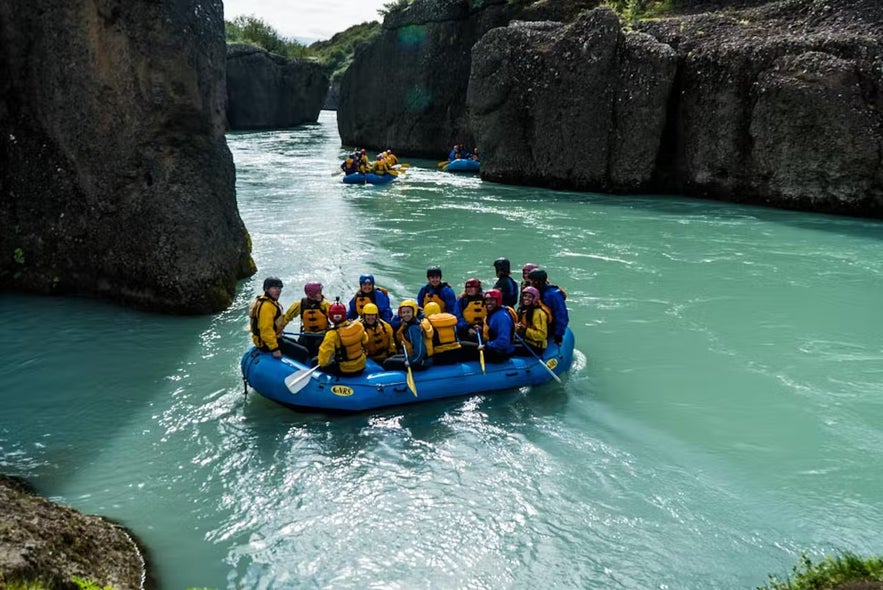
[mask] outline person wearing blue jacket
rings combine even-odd
[[[457,316],[459,313],[456,294],[451,286],[447,283],[442,281],[442,270],[437,266],[432,266],[427,269],[426,274],[428,282],[419,291],[416,300],[421,309],[425,307],[430,301],[434,301],[439,304],[441,312],[445,312]]]
[[[559,287],[548,282],[547,272],[540,266],[530,271],[528,275],[531,285],[539,291],[542,303],[549,308],[552,316],[549,328],[549,337],[554,340],[557,344],[561,344],[566,329],[569,322],[569,317],[565,301],[566,293]]]
[[[375,304],[379,310],[378,314],[381,319],[389,323],[392,318],[392,314],[389,297],[385,289],[375,286],[374,276],[370,274],[364,274],[359,277],[360,288],[349,302],[347,316],[348,319],[353,320],[360,318],[363,313],[364,307],[369,303]]]
[[[514,327],[517,317],[511,308],[503,305],[502,293],[497,289],[490,289],[483,294],[487,311],[487,316],[483,330],[485,358],[488,362],[503,362],[512,356],[515,350],[513,341]]]

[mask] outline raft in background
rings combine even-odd
[[[478,172],[480,169],[480,160],[464,159],[457,159],[451,161],[444,167],[445,171],[452,172]]]
[[[368,360],[365,371],[357,377],[338,377],[326,374],[286,357],[278,359],[253,347],[248,350],[241,359],[241,369],[244,381],[265,397],[284,405],[296,408],[353,412],[439,399],[540,385],[569,370],[573,361],[574,345],[574,334],[567,328],[560,347],[551,340],[541,360],[533,356],[513,357],[502,363],[486,363],[484,374],[478,360],[432,367],[421,371],[413,371],[416,395],[408,388],[406,371],[386,371],[375,362]]]
[[[396,176],[391,174],[377,175],[373,173],[361,174],[363,173],[354,173],[343,176],[343,182],[347,184],[373,184],[377,185],[390,183],[396,179]]]

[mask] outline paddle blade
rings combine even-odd
[[[418,395],[411,368],[408,365],[407,372],[407,384],[409,388],[415,397],[418,397]]]
[[[437,167],[441,168],[445,166],[449,163],[449,160],[445,160],[445,161],[438,162]]]
[[[479,350],[480,365],[482,373],[485,374],[485,360],[483,348]]]
[[[285,378],[284,382],[287,388],[292,394],[296,394],[308,384],[310,375],[320,368],[317,366],[307,370],[301,370],[294,373]]]

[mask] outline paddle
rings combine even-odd
[[[410,389],[415,397],[419,397],[416,389],[416,385],[414,381],[412,370],[408,358],[407,354],[407,350],[403,341],[402,346],[404,359],[404,363],[406,367],[407,371],[407,384]]]
[[[289,391],[294,394],[300,391],[307,383],[310,376],[315,372],[321,368],[317,366],[307,370],[301,370],[294,373],[285,378],[284,382]]]
[[[548,367],[545,363],[521,337],[516,333],[514,333],[514,336],[531,354],[558,383],[562,383],[561,379]]]
[[[476,335],[479,347],[479,357],[481,369],[483,374],[485,374],[485,366],[484,347],[481,338],[480,331],[476,329]]]

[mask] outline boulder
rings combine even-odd
[[[59,292],[105,297],[138,307],[176,313],[211,313],[230,305],[238,280],[254,272],[249,239],[236,205],[234,164],[224,137],[224,72],[226,57],[221,0],[136,2],[105,0],[4,0],[0,5],[0,288],[50,293]]]
[[[227,106],[226,111],[229,129],[236,130],[271,129],[287,128],[309,122],[316,122],[329,88],[329,76],[320,64],[304,59],[290,59],[270,53],[258,47],[240,44],[227,45],[226,79],[227,83]]]
[[[147,573],[144,555],[132,537],[123,527],[97,516],[85,515],[71,508],[48,501],[35,495],[34,491],[24,480],[0,475],[0,587],[5,587],[4,582],[40,580],[45,588],[77,590],[78,586],[71,580],[74,576],[94,582],[101,588],[109,586],[119,590],[135,590],[143,588]]]

